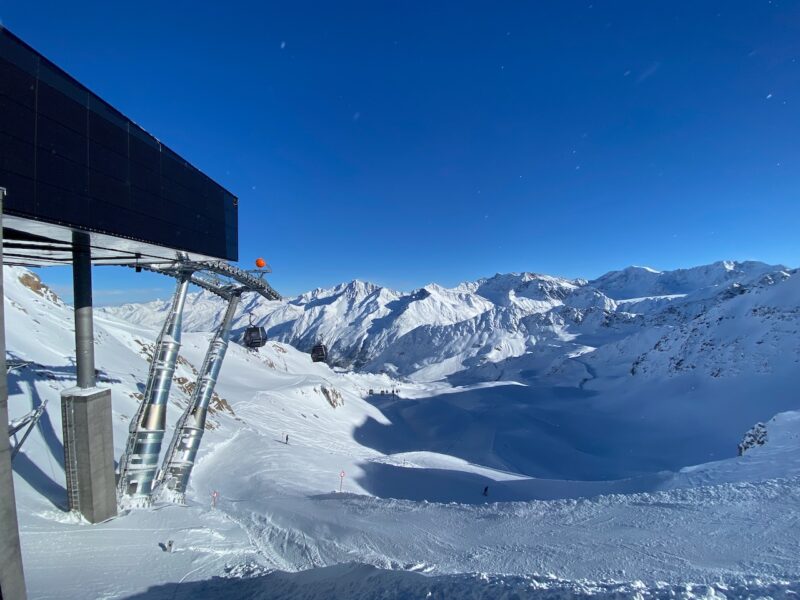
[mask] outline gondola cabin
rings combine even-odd
[[[312,348],[311,353],[311,357],[313,362],[327,362],[328,354],[326,345],[319,343]]]
[[[246,328],[243,337],[243,343],[247,348],[256,349],[263,347],[267,342],[267,335],[264,327],[250,325]]]

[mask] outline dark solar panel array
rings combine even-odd
[[[238,259],[237,201],[234,196],[9,32],[0,26],[0,185],[9,191],[3,210],[13,215],[95,231],[230,260]]]

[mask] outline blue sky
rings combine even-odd
[[[521,2],[49,2],[0,0],[0,19],[10,29],[240,197],[240,258],[247,263],[262,255],[273,265],[272,284],[287,295],[359,277],[405,290],[433,281],[447,285],[500,272],[528,270],[560,275],[590,277],[634,263],[665,269],[733,258],[799,265],[800,201],[800,4],[765,0]],[[171,282],[117,267],[95,270],[96,300],[107,304],[167,295]],[[69,270],[51,270],[44,278],[68,291]]]

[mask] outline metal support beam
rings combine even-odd
[[[233,320],[240,300],[240,290],[230,296],[226,312],[211,341],[189,403],[177,424],[159,476],[158,485],[163,495],[177,502],[183,502],[191,474],[204,432],[208,409],[227,349]]]
[[[22,446],[34,429],[46,408],[48,400],[46,398],[39,406],[20,419],[10,424],[8,430],[9,436],[15,436],[23,428],[27,426],[27,428],[21,439],[17,441],[11,452],[11,457],[12,461],[19,452]]]
[[[77,383],[78,387],[84,389],[93,388],[96,383],[93,340],[92,281],[90,239],[87,233],[73,232],[73,279],[74,297]]]
[[[8,431],[8,395],[5,353],[2,264],[2,206],[7,191],[0,187],[0,533],[0,598],[11,600],[26,600],[26,591],[23,570],[12,472]]]
[[[62,426],[68,503],[71,510],[78,512],[91,523],[101,522],[116,515],[112,411],[111,389],[96,387],[93,322],[91,254],[89,234],[73,231],[72,239],[73,278],[77,387],[61,390]]]
[[[187,272],[179,276],[173,302],[155,346],[144,396],[135,416],[131,421],[129,436],[125,451],[120,460],[120,475],[118,485],[118,496],[121,503],[137,506],[148,506],[151,501],[151,495],[165,429],[167,403],[181,343],[182,316],[191,274]]]

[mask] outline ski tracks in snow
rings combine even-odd
[[[745,575],[771,581],[798,579],[797,507],[800,503],[800,480],[772,480],[755,484],[734,484],[642,494],[603,496],[594,499],[503,503],[478,506],[387,500],[362,496],[276,499],[267,516],[252,514],[240,521],[259,550],[278,569],[294,571],[352,561],[383,568],[406,569],[414,565],[440,576],[468,572],[507,573],[516,576],[552,574],[561,579],[603,581],[686,582],[742,581]]]

